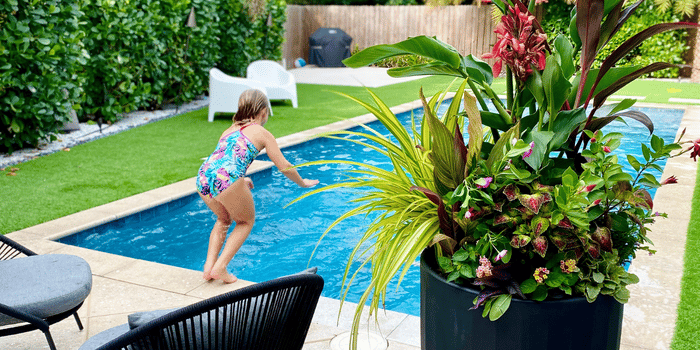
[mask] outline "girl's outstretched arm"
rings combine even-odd
[[[313,187],[320,182],[316,180],[303,179],[298,172],[288,160],[284,157],[274,136],[270,132],[263,128],[263,140],[265,149],[267,150],[267,154],[270,159],[281,172],[288,178],[299,186],[304,188]]]

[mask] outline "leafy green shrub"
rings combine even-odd
[[[280,60],[282,55],[282,43],[284,39],[284,24],[286,20],[286,5],[284,0],[273,0],[267,1],[259,13],[251,13],[246,0],[220,0],[219,4],[220,8],[219,36],[222,55],[217,67],[231,76],[246,76],[246,68],[250,62],[261,59],[266,59],[276,61]]]
[[[10,152],[28,146],[35,146],[42,139],[47,138],[69,119],[69,115],[80,95],[80,82],[76,72],[79,65],[85,63],[81,40],[84,35],[79,27],[78,21],[82,15],[77,1],[63,0],[3,0],[0,5],[0,152]]]
[[[118,120],[120,114],[141,108],[154,109],[167,102],[184,102],[203,92],[206,88],[208,79],[207,68],[213,66],[220,54],[216,39],[215,8],[210,0],[175,0],[171,1],[145,0],[128,2],[109,0],[97,0],[86,3],[84,9],[87,18],[84,25],[87,36],[84,43],[91,57],[85,66],[85,114],[106,122]],[[185,24],[190,8],[194,7],[199,20],[197,28],[187,28]]]

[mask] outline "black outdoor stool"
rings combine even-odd
[[[283,277],[249,286],[210,298],[182,308],[136,313],[128,316],[128,323],[106,330],[90,338],[79,350],[133,350],[162,349],[197,350],[238,349],[273,350],[302,349],[324,284],[322,277],[315,274],[315,268],[308,272]]]
[[[81,331],[83,328],[77,312],[92,289],[92,273],[89,265],[84,259],[72,255],[54,254],[38,255],[21,245],[0,234],[0,326],[9,326],[0,329],[0,337],[40,329],[45,335],[51,350],[57,350],[48,327],[53,324],[73,315]]]

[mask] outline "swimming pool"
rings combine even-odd
[[[253,175],[257,217],[253,231],[229,266],[229,271],[242,279],[259,282],[299,271],[309,266],[319,266],[319,272],[326,281],[323,295],[332,298],[340,298],[342,277],[348,257],[363,230],[374,217],[354,217],[344,221],[327,235],[310,261],[311,253],[321,235],[332,222],[349,208],[347,202],[356,196],[352,190],[341,189],[312,196],[285,209],[281,208],[306,191],[299,188],[276,170],[266,170]],[[200,271],[204,263],[210,230],[215,220],[213,215],[196,194],[60,239],[62,243]],[[392,164],[375,152],[353,143],[327,139],[318,139],[284,149],[286,157],[294,164],[323,159],[352,159],[388,169]],[[408,273],[398,290],[394,286],[388,289],[386,305],[387,309],[414,315],[419,315],[419,270],[417,263]],[[674,138],[684,110],[638,108],[654,119],[657,135],[669,141]],[[303,177],[321,179],[321,185],[336,183],[345,178],[349,165],[325,166],[299,169]],[[605,131],[621,131],[640,140],[649,140],[648,131],[637,121],[629,121],[629,127],[617,122],[607,127]],[[369,282],[369,267],[365,267],[355,280],[347,297],[348,301],[357,302]],[[632,142],[625,138],[625,142],[616,152],[623,154],[639,152],[638,142]],[[410,126],[410,111],[399,115],[405,126]],[[372,127],[388,135],[381,124],[375,122]],[[356,268],[363,262],[354,260],[352,268]],[[422,111],[416,110],[415,115],[420,118]]]

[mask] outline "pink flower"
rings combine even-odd
[[[494,31],[497,35],[497,41],[494,46],[491,53],[483,54],[483,58],[497,58],[493,66],[493,76],[499,76],[504,62],[509,66],[518,80],[524,82],[533,71],[533,66],[539,70],[543,70],[546,63],[545,52],[550,50],[547,43],[547,37],[533,15],[529,13],[524,4],[518,2],[515,7],[509,7],[508,14],[501,17],[501,21]]]
[[[601,203],[601,199],[596,199],[593,203],[593,205],[599,205]]]
[[[475,184],[477,188],[482,189],[486,188],[492,183],[493,179],[493,177],[484,177],[486,178],[481,178],[475,181]]]
[[[533,151],[535,144],[533,140],[529,145],[529,149],[522,155],[523,160],[531,155]]]
[[[488,258],[482,256],[479,260],[481,266],[477,267],[476,272],[477,278],[483,278],[488,277],[492,275],[492,265]]]
[[[473,208],[469,208],[469,210],[465,213],[464,217],[465,219],[469,219],[474,215]]]
[[[687,150],[691,150],[692,149],[690,156],[695,162],[697,156],[700,155],[700,139],[699,139],[692,141],[693,145]]]
[[[535,271],[533,275],[537,283],[542,283],[547,279],[550,272],[549,270],[543,267],[538,267]]]
[[[677,179],[674,174],[672,176],[666,179],[661,182],[661,185],[672,184],[677,183]]]
[[[494,260],[495,261],[499,261],[508,254],[508,250],[505,250],[505,249],[500,252],[499,253]]]
[[[594,137],[591,138],[591,143],[595,143],[597,139]]]
[[[606,146],[605,147],[604,145],[603,150],[606,153],[610,153],[611,151],[610,147]]]

